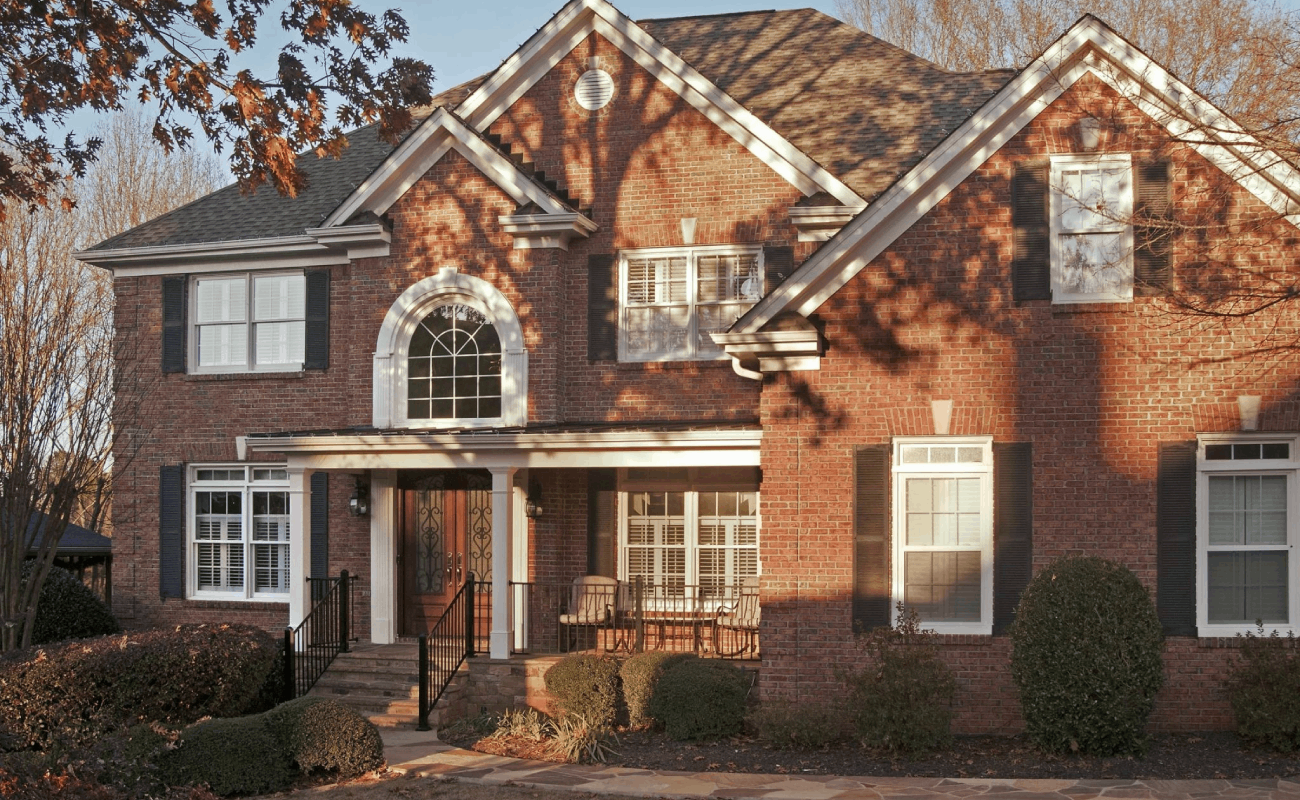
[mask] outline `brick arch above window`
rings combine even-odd
[[[479,278],[461,273],[449,266],[407,288],[391,306],[381,326],[375,349],[373,372],[373,425],[378,428],[423,428],[512,427],[527,423],[527,353],[518,316],[509,301],[491,284]],[[456,304],[467,306],[483,314],[495,328],[502,348],[501,384],[501,416],[477,418],[411,419],[407,413],[408,383],[408,351],[412,336],[422,321],[437,308]]]

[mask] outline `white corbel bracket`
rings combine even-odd
[[[346,251],[349,260],[372,257],[384,257],[390,255],[391,233],[384,225],[376,223],[309,229],[305,232],[318,243],[330,249]]]
[[[802,242],[824,242],[832,237],[861,211],[862,207],[838,206],[794,206],[789,209],[791,221],[798,231],[798,240]]]
[[[740,375],[753,379],[760,379],[763,373],[783,371],[797,371],[818,370],[824,349],[820,334],[815,329],[799,330],[767,331],[748,333],[714,333],[710,336],[733,360],[733,369]]]
[[[500,216],[499,221],[504,231],[514,236],[514,249],[540,249],[547,248],[568,250],[569,242],[576,238],[586,238],[597,229],[597,225],[584,215],[575,212],[565,213],[535,214]]]

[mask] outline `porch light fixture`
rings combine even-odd
[[[537,519],[542,517],[543,513],[543,504],[540,486],[534,483],[530,483],[525,501],[525,516],[531,519]]]
[[[357,474],[354,478],[355,483],[353,492],[348,503],[349,512],[352,516],[359,517],[366,516],[369,512],[369,485],[363,482],[364,477]]]

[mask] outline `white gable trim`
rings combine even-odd
[[[785,310],[810,315],[1085,74],[1094,74],[1132,102],[1175,137],[1190,143],[1196,150],[1294,225],[1300,222],[1300,173],[1127,41],[1093,17],[1086,15],[970,118],[840,232],[779,287],[737,322],[731,333],[754,332]]]
[[[439,108],[432,114],[325,219],[322,229],[341,225],[357,213],[367,211],[382,215],[432,167],[450,151],[455,150],[519,204],[535,203],[547,214],[569,214],[569,209],[511,161],[445,108]]]
[[[866,202],[849,187],[732,98],[605,0],[572,0],[499,67],[497,71],[457,108],[457,114],[476,130],[485,130],[592,32],[599,33],[807,196],[824,191],[845,205],[861,208]]]

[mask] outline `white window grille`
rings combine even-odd
[[[1052,157],[1050,170],[1051,280],[1052,298],[1055,303],[1107,302],[1127,302],[1133,299],[1133,185],[1131,159],[1127,154],[1063,155]]]
[[[227,599],[284,598],[289,594],[289,501],[287,469],[273,467],[207,466],[191,469],[190,562],[190,596]]]

